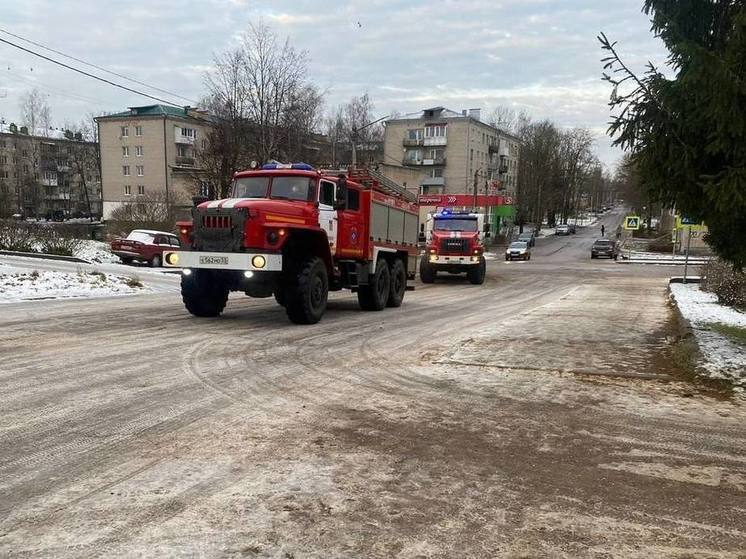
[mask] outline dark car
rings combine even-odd
[[[124,239],[116,239],[111,244],[111,251],[121,259],[123,263],[127,264],[137,261],[145,262],[154,267],[162,266],[162,252],[180,248],[179,238],[174,234],[160,231],[144,230],[134,230]]]
[[[591,251],[591,258],[606,257],[616,259],[618,258],[619,250],[617,242],[613,240],[603,238],[605,239],[597,239],[592,246]]]
[[[519,234],[516,240],[519,241],[528,243],[528,246],[531,247],[535,246],[535,237],[534,233],[530,232],[525,232],[520,234]]]

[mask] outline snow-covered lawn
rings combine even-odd
[[[5,303],[29,300],[80,297],[99,297],[140,293],[148,290],[135,278],[102,273],[94,271],[81,271],[74,273],[51,271],[33,272],[21,272],[6,266],[0,266],[0,303]]]
[[[119,263],[120,261],[119,257],[111,253],[109,243],[100,241],[90,240],[83,240],[79,249],[75,252],[74,256],[93,263]]]
[[[675,283],[670,285],[671,293],[681,313],[691,324],[703,358],[702,367],[711,377],[729,379],[733,381],[735,385],[746,388],[746,346],[712,328],[714,324],[746,329],[746,314],[727,306],[718,303],[716,295],[700,290],[699,284],[683,284]]]

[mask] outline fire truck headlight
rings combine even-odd
[[[256,268],[261,269],[265,267],[266,263],[266,259],[261,255],[257,255],[252,258],[251,262],[253,267]]]
[[[165,258],[167,264],[174,266],[176,266],[177,265],[179,261],[179,257],[177,253],[168,253]]]
[[[438,258],[437,255],[433,254],[431,254],[430,257],[430,261],[433,262],[437,262]]]
[[[430,249],[430,254],[435,254],[436,252],[436,250],[434,249]]]

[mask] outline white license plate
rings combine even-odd
[[[229,258],[225,256],[199,256],[199,265],[220,265],[227,266],[229,263]]]

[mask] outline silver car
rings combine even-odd
[[[515,259],[526,260],[530,260],[531,256],[531,251],[530,247],[528,243],[524,241],[515,241],[510,244],[506,250],[505,256],[506,262]]]

